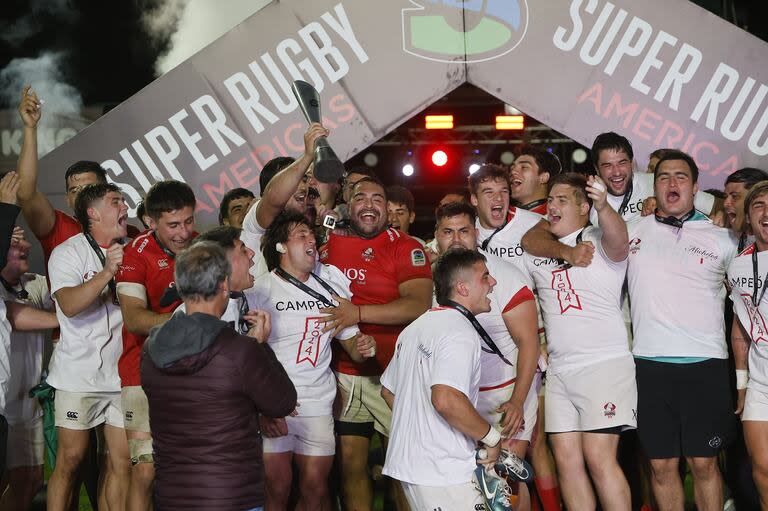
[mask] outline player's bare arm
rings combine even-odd
[[[580,267],[585,267],[590,264],[594,253],[594,247],[591,242],[582,242],[573,247],[571,247],[560,242],[553,236],[549,230],[549,221],[542,219],[539,223],[529,230],[523,237],[521,241],[524,250],[532,255],[539,257],[545,257],[564,260],[573,266]]]
[[[124,289],[124,283],[120,283],[118,294],[125,327],[130,332],[139,335],[148,335],[150,330],[154,327],[165,323],[172,315],[172,313],[159,314],[149,310],[146,300],[132,295],[125,294]],[[140,284],[131,284],[134,286],[140,286],[143,288]]]
[[[14,330],[23,331],[29,331],[44,330],[58,328],[59,324],[57,319],[55,313],[42,310],[28,305],[10,301],[6,301],[7,313],[7,318]]]
[[[601,245],[606,255],[613,261],[617,262],[625,260],[628,254],[628,234],[626,224],[623,219],[607,202],[607,186],[600,177],[590,176],[587,182],[586,192],[593,202],[593,207],[597,213],[602,233]]]
[[[737,316],[734,314],[731,331],[731,342],[734,358],[734,366],[736,371],[748,371],[748,357],[751,341],[743,326]],[[743,411],[746,393],[746,389],[737,389],[738,399],[735,414],[740,415]]]

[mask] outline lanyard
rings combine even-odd
[[[741,234],[739,239],[737,252],[739,253],[743,252],[746,247],[747,240],[747,236],[746,232]]]
[[[633,191],[633,179],[634,173],[632,173],[626,190],[621,204],[618,211],[619,215],[623,217],[626,209],[631,199]]]
[[[169,249],[161,242],[157,236],[155,230],[154,232],[153,230],[152,235],[154,239],[157,244],[169,258],[174,259],[175,259],[175,253],[173,252]]]
[[[96,254],[102,265],[104,268],[106,264],[106,257],[101,248],[90,234],[91,233],[83,233],[86,239],[93,250]],[[108,287],[112,295],[114,304],[119,306],[118,295],[117,297],[115,278],[114,280],[114,276],[108,283]]]
[[[754,307],[758,307],[765,293],[768,281],[768,273],[763,280],[762,291],[757,295],[760,287],[758,281],[758,256],[757,247],[755,243],[754,250],[751,255],[752,259],[753,276],[754,286],[753,285],[752,302]]]
[[[472,313],[463,306],[451,300],[450,300],[445,304],[449,307],[453,308],[462,314],[471,324],[490,350],[483,348],[483,351],[494,353],[500,357],[507,365],[513,366],[501,352],[490,336]]]
[[[14,296],[17,299],[21,300],[25,300],[29,298],[29,294],[24,288],[23,283],[21,283],[21,289],[19,290],[14,289],[1,275],[0,277],[0,281],[7,292]]]
[[[238,306],[238,317],[236,322],[230,322],[230,326],[241,334],[246,335],[249,329],[249,325],[243,318],[249,311],[248,303],[244,293],[240,291],[230,291],[229,298],[237,300]]]
[[[582,242],[584,230],[591,224],[587,224],[578,234],[576,238],[576,241],[575,246],[579,245]],[[561,261],[560,266],[563,270],[571,269],[572,265],[571,264],[563,261]]]
[[[687,213],[680,218],[679,219],[673,216],[662,217],[658,214],[658,210],[655,211],[654,214],[656,221],[661,223],[667,225],[681,229],[684,223],[689,220],[695,215],[696,211],[697,210],[693,209]]]
[[[509,221],[505,221],[503,225],[498,228],[487,238],[481,243],[481,248],[483,251],[487,251],[487,248],[489,244],[493,237],[506,227]]]
[[[519,207],[526,210],[531,210],[547,202],[547,198],[542,198],[520,206]]]
[[[281,268],[277,267],[274,272],[279,276],[307,294],[325,304],[326,307],[335,307],[335,305],[327,298],[309,287],[297,279]],[[338,293],[327,283],[314,273],[309,273],[330,295],[338,295]]]

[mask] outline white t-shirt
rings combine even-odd
[[[268,342],[298,391],[298,416],[322,416],[331,414],[336,391],[336,382],[330,366],[332,354],[330,332],[321,332],[324,326],[321,322],[324,316],[318,310],[325,307],[324,303],[271,272],[258,278],[246,295],[250,309],[262,309],[270,314],[272,328]],[[334,289],[337,295],[351,300],[350,281],[339,269],[331,265],[320,265],[315,274]],[[330,293],[311,275],[305,285],[333,302]],[[337,338],[344,340],[354,337],[360,331],[356,325],[341,331]]]
[[[240,239],[247,248],[251,249],[254,253],[253,260],[254,264],[249,270],[251,274],[256,278],[268,272],[267,265],[261,249],[261,240],[266,231],[264,227],[260,226],[256,217],[256,210],[259,201],[255,201],[251,206],[243,219],[242,228]]]
[[[654,196],[654,176],[652,173],[634,172],[632,178],[632,192],[629,200],[623,211],[619,211],[625,196],[616,196],[609,193],[607,199],[610,206],[621,215],[625,222],[631,222],[641,218],[643,204],[646,198]],[[695,196],[694,201],[694,208],[708,216],[711,212],[715,201],[715,196],[700,190]],[[590,217],[591,223],[597,226],[599,222],[596,210],[593,208],[590,213]]]
[[[758,280],[758,308],[753,305],[752,299],[755,286],[752,259],[752,254],[756,249],[753,244],[732,261],[728,269],[728,280],[732,288],[731,295],[734,305],[734,311],[751,340],[748,358],[749,378],[748,387],[764,393],[768,392],[768,324],[766,320],[768,316],[768,296],[764,295],[760,297],[766,284],[766,271],[768,271],[768,252],[764,251],[757,254]]]
[[[123,320],[119,306],[114,303],[109,287],[105,286],[99,297],[75,317],[69,318],[62,312],[61,307],[55,308],[60,326],[60,339],[54,349],[49,365],[48,383],[56,389],[72,392],[119,392],[121,388],[117,366],[122,350],[122,332]],[[68,239],[54,249],[49,260],[48,268],[52,297],[60,289],[78,286],[91,279],[104,267],[82,233]]]
[[[233,298],[229,298],[227,307],[221,317],[221,321],[227,322],[234,329],[244,336],[248,329],[246,324],[242,321],[240,311],[240,299]],[[180,312],[186,313],[186,308],[185,303],[181,303],[173,312],[174,315]]]
[[[485,251],[515,264],[520,270],[524,271],[523,249],[521,243],[522,237],[543,218],[541,215],[521,208],[510,207],[510,219],[502,229],[494,235],[495,229],[486,229],[481,226],[479,218],[475,223],[478,230],[478,246],[482,247],[484,241],[491,236]]]
[[[5,409],[5,417],[11,425],[30,421],[43,415],[37,399],[29,397],[29,390],[40,382],[44,347],[45,331],[30,331],[26,332],[14,331],[11,335],[11,345],[10,360],[12,371],[7,393],[7,401]],[[48,290],[46,277],[29,273],[21,276],[21,284],[13,287],[19,291],[22,287],[28,292],[28,298],[23,300],[18,298],[0,287],[0,295],[2,299],[30,305],[39,309],[52,310],[53,306]]]
[[[603,233],[599,228],[588,226],[558,240],[569,246],[574,246],[581,232],[583,241],[591,241],[596,249],[594,258],[589,266],[564,268],[562,262],[556,259],[536,257],[526,254],[526,266],[537,288],[546,330],[549,354],[548,371],[552,374],[563,373],[621,356],[630,356],[626,329],[622,314],[622,290],[628,261],[614,262],[604,252],[601,241]]]
[[[512,263],[490,254],[481,251],[487,258],[486,263],[490,274],[497,282],[490,295],[491,301],[491,311],[487,313],[481,313],[476,316],[479,322],[488,333],[501,352],[513,366],[508,365],[496,354],[491,352],[482,343],[480,388],[491,387],[505,383],[516,377],[517,373],[517,366],[518,348],[511,336],[502,315],[523,301],[530,299],[532,286],[530,279],[525,275]]]
[[[634,338],[633,354],[640,357],[696,357],[726,359],[728,355],[725,343],[724,312],[725,287],[724,282],[727,268],[736,254],[736,239],[730,230],[715,226],[700,212],[690,220],[685,222],[682,229],[661,223],[652,215],[629,224],[629,249],[628,282]]]
[[[447,308],[430,309],[404,329],[398,337],[394,356],[381,378],[381,385],[394,394],[391,431],[383,473],[392,478],[412,484],[430,486],[446,486],[470,482],[475,465],[475,441],[452,427],[434,408],[431,400],[432,386],[440,384],[449,386],[463,393],[476,407],[479,387],[481,340],[469,321],[458,310]]]

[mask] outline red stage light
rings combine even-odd
[[[433,164],[438,167],[442,167],[446,165],[448,161],[448,156],[445,151],[441,150],[437,150],[432,153],[431,159]]]

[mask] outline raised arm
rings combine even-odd
[[[37,137],[37,127],[42,115],[39,99],[36,94],[27,86],[23,89],[19,110],[20,116],[24,125],[23,134],[23,141],[18,163],[18,171],[20,179],[20,184],[18,193],[23,215],[31,231],[38,239],[43,238],[49,234],[55,225],[55,210],[48,199],[37,187],[38,174]]]
[[[66,316],[71,318],[79,314],[91,305],[100,295],[111,279],[115,276],[122,261],[123,253],[123,246],[115,242],[107,251],[105,267],[91,279],[81,284],[70,287],[62,287],[53,293],[56,300],[57,305]],[[49,263],[49,268],[55,268],[55,261],[53,257]]]
[[[12,236],[14,227],[19,211],[16,198],[19,185],[19,179],[15,172],[8,172],[0,182],[0,269],[5,267],[7,260],[7,255],[11,245]]]
[[[594,246],[589,242],[583,242],[571,247],[560,242],[549,232],[549,221],[542,219],[539,223],[529,230],[523,237],[521,241],[524,250],[528,253],[537,257],[544,257],[563,260],[576,267],[585,267],[590,264],[594,253]]]
[[[314,158],[315,141],[322,136],[327,136],[329,132],[318,123],[312,123],[304,136],[305,151],[294,163],[277,173],[261,193],[261,198],[256,206],[256,219],[259,225],[265,229],[270,226],[273,220],[281,213],[303,179],[308,168]]]
[[[601,244],[604,252],[612,261],[617,262],[625,260],[628,254],[628,234],[626,224],[623,219],[607,202],[607,187],[601,178],[594,176],[589,176],[586,190],[593,203],[593,207],[597,213],[600,227],[602,231],[602,235]]]

